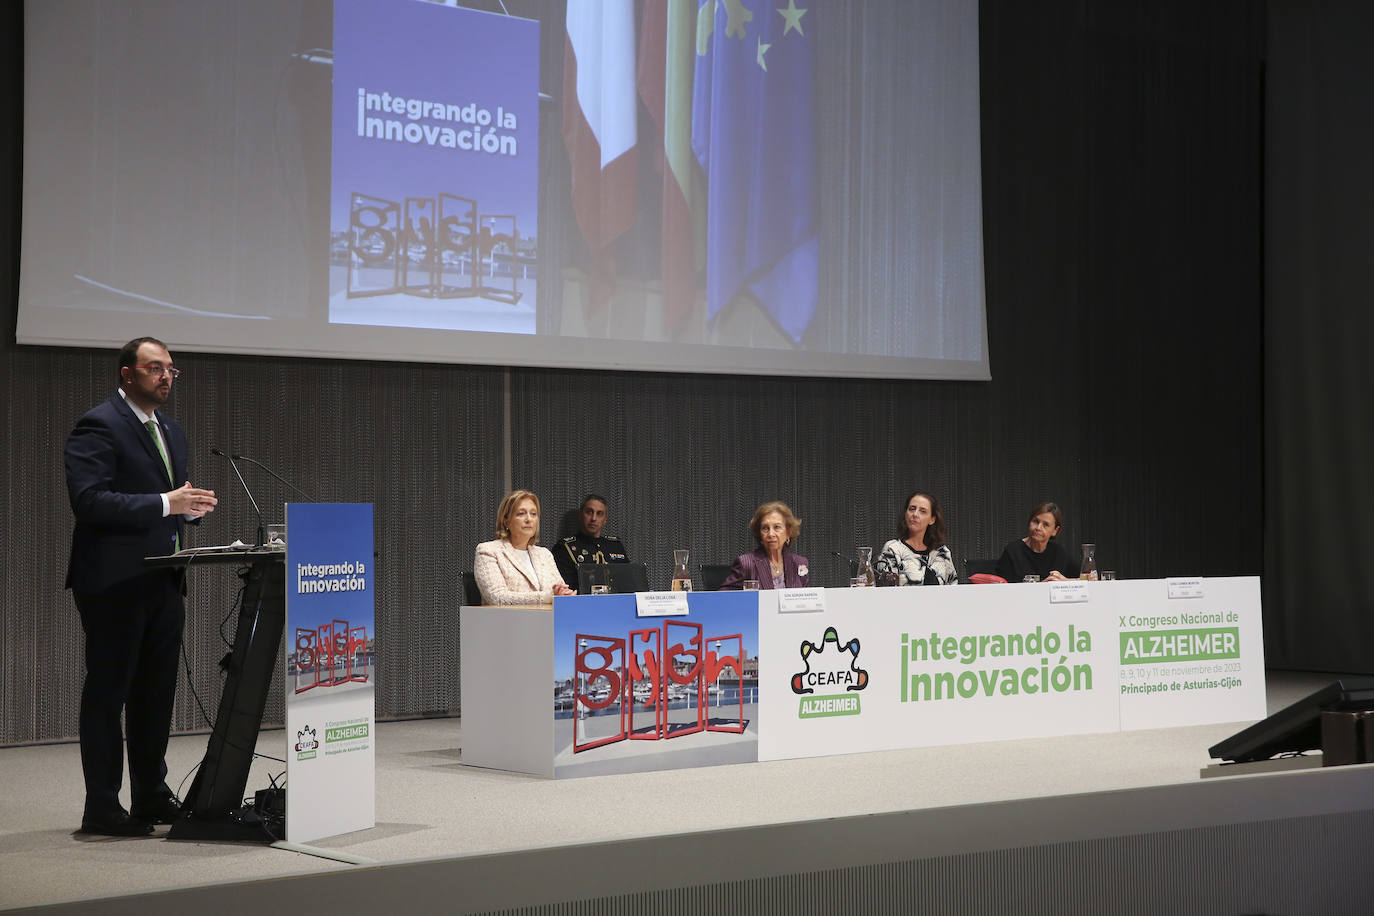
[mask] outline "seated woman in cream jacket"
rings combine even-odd
[[[550,550],[536,545],[539,529],[539,500],[533,492],[517,489],[506,496],[498,509],[496,539],[478,544],[475,554],[474,574],[485,605],[549,605],[555,596],[576,594],[563,582]]]

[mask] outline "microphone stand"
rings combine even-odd
[[[314,502],[314,498],[299,487],[291,483],[269,467],[253,458],[240,454],[235,454],[228,457],[247,462],[262,469],[278,481],[290,489],[303,496],[307,501]]]
[[[213,455],[226,458],[229,462],[244,489],[257,516],[258,523],[255,548],[263,548],[265,541],[265,526],[262,513],[252,493],[238,467],[234,457],[217,448],[211,448],[209,452]]]

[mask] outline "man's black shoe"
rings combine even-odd
[[[129,814],[121,810],[112,814],[100,816],[84,815],[79,832],[85,834],[130,837],[145,836],[153,833],[153,825],[147,821],[133,817]]]
[[[172,824],[181,819],[181,802],[173,795],[160,797],[149,803],[133,806],[131,813],[131,818],[150,824]]]

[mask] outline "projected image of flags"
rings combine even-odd
[[[691,144],[693,71],[695,64],[695,33],[699,0],[644,0],[637,79],[639,93],[660,131],[662,180],[661,257],[665,325],[671,332],[680,331],[690,318],[695,298],[695,282],[704,258],[704,197]]]
[[[614,242],[633,226],[637,206],[636,119],[634,14],[630,0],[568,0],[566,14],[567,43],[565,52],[563,137],[571,163],[573,209],[592,256],[591,305],[603,305],[615,288]]]
[[[815,199],[816,167],[814,119],[814,14],[790,0],[784,8],[775,0],[703,0],[698,9],[693,100],[692,149],[707,181],[706,299],[708,319],[713,319],[742,292],[755,297],[791,339],[800,343],[814,316],[818,297],[818,243]]]

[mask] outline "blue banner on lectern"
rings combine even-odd
[[[286,712],[288,743],[287,840],[303,842],[375,826],[375,622],[373,550],[373,508],[372,504],[296,503],[286,505]]]

